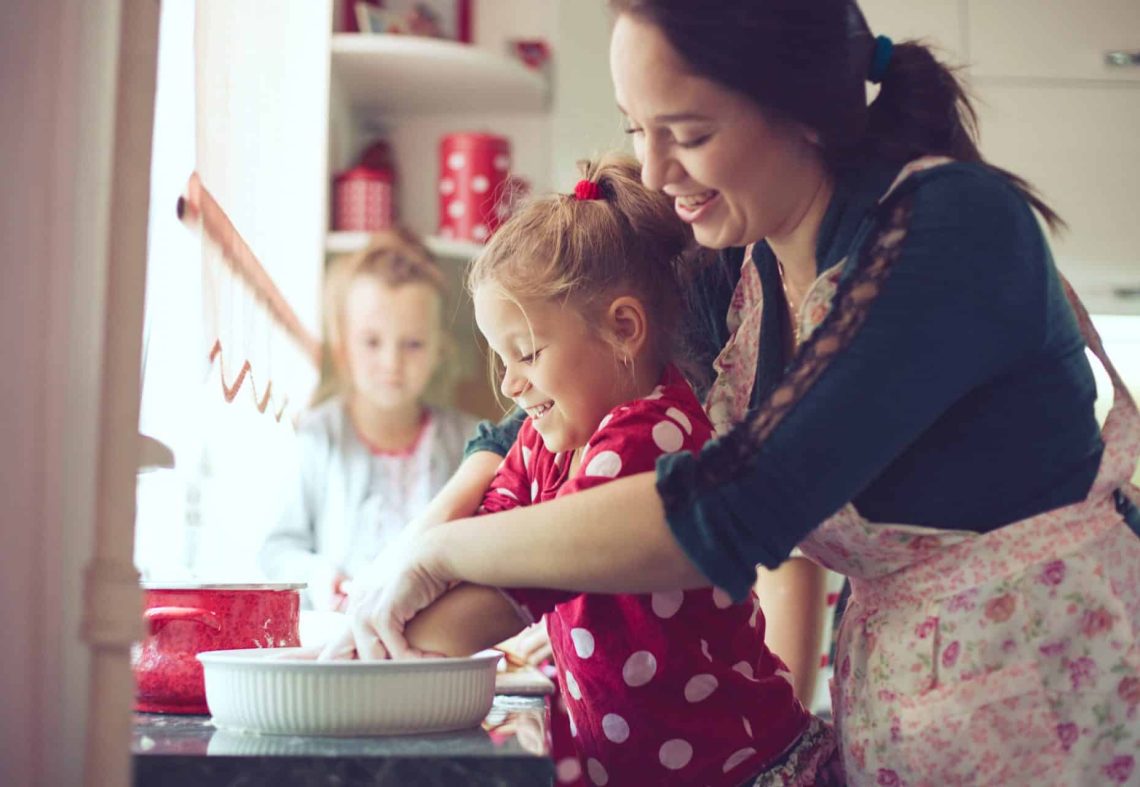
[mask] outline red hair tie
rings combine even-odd
[[[574,197],[578,200],[595,200],[602,199],[603,197],[599,184],[587,179],[582,179],[577,182],[574,191]]]

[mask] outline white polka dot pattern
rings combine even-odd
[[[466,209],[466,204],[460,201],[453,201],[448,204],[447,211],[449,216],[454,219],[458,219],[464,216]]]
[[[726,760],[723,766],[723,772],[727,773],[741,764],[756,754],[756,750],[752,748],[746,748],[737,751]]]
[[[612,412],[605,415],[599,424],[597,429],[600,430],[606,427],[613,417],[613,413]]]
[[[505,154],[500,154],[494,157],[493,164],[495,168],[502,171],[507,171],[510,167],[510,157]]]
[[[622,670],[623,679],[629,687],[640,687],[650,682],[656,674],[657,662],[653,654],[647,651],[639,651],[634,653],[626,660]]]
[[[590,757],[587,761],[587,772],[592,782],[600,787],[608,784],[609,778],[607,771],[599,761]]]
[[[530,495],[531,493],[531,502],[537,502],[539,494],[539,488],[537,480],[531,482]]]
[[[582,695],[579,686],[575,677],[570,671],[565,671],[565,681],[567,690],[571,697],[577,700],[582,700]]]
[[[477,194],[483,194],[488,190],[490,183],[488,178],[484,175],[479,174],[474,177],[471,182],[472,190]]]
[[[679,770],[685,767],[692,760],[693,750],[691,744],[682,739],[672,739],[664,743],[659,750],[659,759],[662,765],[672,770]]]
[[[733,664],[733,669],[751,680],[755,680],[753,667],[749,662],[741,661],[734,665]]]
[[[523,446],[522,449],[522,454],[524,467],[528,470],[532,470],[531,460],[532,456],[532,452],[529,447]]]
[[[562,784],[569,784],[575,782],[580,778],[582,771],[580,763],[576,757],[567,757],[560,760],[556,766],[556,777],[558,782]]]
[[[512,490],[505,488],[498,488],[494,490],[497,493],[516,501],[518,501],[518,498]]]
[[[666,415],[675,421],[685,430],[686,434],[691,435],[693,430],[692,424],[689,418],[683,412],[676,408],[671,407],[666,410]]]
[[[704,673],[695,676],[688,681],[684,689],[684,696],[689,703],[695,703],[700,702],[708,698],[715,691],[719,684],[715,676],[708,673]]]
[[[602,720],[602,727],[605,737],[613,743],[622,743],[626,741],[630,734],[630,729],[626,720],[619,715],[614,713],[609,713],[604,716]]]
[[[754,736],[751,724],[746,717],[742,717],[743,726],[747,734],[750,738],[754,737]]]
[[[463,153],[457,152],[452,152],[447,159],[447,164],[450,169],[455,170],[459,170],[464,168],[466,164],[466,158]]]
[[[701,641],[701,650],[704,656],[710,661],[713,661],[710,653],[708,644],[706,640],[702,639]]]
[[[672,453],[680,450],[683,445],[684,437],[679,427],[670,421],[662,421],[654,426],[652,430],[652,436],[655,443],[664,453]]]
[[[567,715],[569,722],[569,726],[572,737],[577,737],[577,728],[572,714],[568,707],[567,711]]]
[[[642,398],[648,400],[656,400],[662,398],[663,394],[663,388],[660,386],[658,386],[649,394]]]
[[[615,452],[609,450],[600,452],[591,459],[588,464],[585,471],[585,475],[590,476],[614,478],[618,476],[621,471],[622,464],[620,456]]]
[[[439,190],[442,195],[449,196],[455,191],[455,182],[450,178],[442,178],[439,184]]]
[[[684,599],[684,592],[679,590],[673,591],[657,592],[652,594],[651,599],[651,606],[655,614],[662,619],[668,619],[675,615],[681,607]]]
[[[732,605],[732,600],[728,593],[718,587],[713,589],[712,598],[714,605],[719,609],[726,609]]]
[[[472,229],[472,235],[476,241],[484,241],[489,235],[489,230],[487,226],[483,224],[476,224]]]
[[[579,658],[585,659],[589,658],[593,655],[595,648],[595,639],[591,632],[583,628],[573,628],[570,632],[575,651]]]

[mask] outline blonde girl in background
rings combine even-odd
[[[324,317],[328,353],[334,373],[334,394],[302,416],[297,427],[298,476],[288,486],[284,509],[260,552],[260,565],[271,580],[308,582],[306,605],[324,610],[344,608],[345,583],[378,554],[391,537],[424,508],[459,465],[465,440],[474,432],[475,419],[465,413],[426,405],[423,395],[443,362],[447,341],[443,324],[446,284],[444,274],[426,248],[409,231],[395,230],[376,235],[364,251],[332,261],[325,282]]]
[[[712,436],[712,425],[676,364],[682,284],[678,276],[683,253],[692,247],[692,233],[674,214],[670,200],[643,187],[634,160],[615,156],[587,166],[572,195],[554,195],[530,204],[497,231],[468,274],[477,323],[500,365],[500,389],[527,417],[483,498],[480,513],[492,513],[542,503],[648,470],[665,454],[698,450]],[[558,784],[672,785],[827,784],[835,743],[830,730],[797,702],[786,666],[764,645],[765,620],[754,594],[734,604],[724,592],[708,587],[636,595],[459,586],[413,619],[406,629],[409,644],[421,654],[465,655],[493,644],[545,616],[560,693],[551,727]],[[326,655],[345,655],[351,635],[326,649]],[[578,560],[579,556],[551,551],[545,559],[553,563]],[[621,511],[613,511],[612,528],[622,529]],[[360,653],[361,658],[385,658],[386,651]]]

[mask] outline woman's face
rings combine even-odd
[[[645,185],[673,197],[677,214],[692,226],[698,243],[709,248],[740,246],[766,238],[778,237],[794,228],[818,188],[823,167],[821,154],[802,125],[768,118],[754,101],[712,80],[694,75],[658,27],[624,13],[617,18],[612,34],[610,60],[617,102],[627,119],[627,129],[633,136],[634,150],[643,167],[642,176]]]

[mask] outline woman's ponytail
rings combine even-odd
[[[1056,230],[1064,226],[1063,221],[1037,194],[1030,184],[1014,174],[985,162],[978,148],[978,127],[977,116],[966,90],[956,71],[938,60],[929,47],[919,41],[908,41],[893,46],[889,61],[882,75],[880,92],[868,109],[863,150],[885,160],[902,163],[924,155],[943,155],[959,161],[982,163],[1009,179],[1042,216],[1051,229]]]

